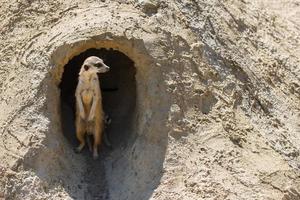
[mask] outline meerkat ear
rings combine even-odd
[[[83,68],[87,71],[90,67],[88,65],[84,65]]]

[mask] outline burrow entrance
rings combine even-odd
[[[105,40],[101,41],[89,40],[59,47],[52,55],[52,62],[56,66],[52,73],[57,86],[48,89],[56,95],[54,99],[49,96],[48,107],[53,115],[53,127],[60,125],[61,129],[52,131],[56,132],[61,130],[66,139],[62,142],[64,151],[61,156],[64,167],[56,166],[61,174],[58,178],[65,177],[62,181],[66,193],[73,199],[84,199],[89,200],[93,199],[120,200],[133,199],[131,200],[149,199],[155,189],[159,185],[163,170],[163,165],[168,139],[169,128],[167,124],[170,103],[168,95],[166,95],[162,69],[156,65],[144,47],[142,40],[125,40],[120,37],[115,40]],[[102,58],[111,69],[108,73],[99,76],[101,86],[104,110],[112,120],[106,131],[113,146],[112,150],[102,143],[98,160],[94,161],[91,154],[86,147],[80,155],[73,153],[71,149],[78,145],[75,132],[75,91],[77,84],[80,67],[86,58],[93,55]],[[53,133],[54,140],[58,139]],[[98,48],[98,45],[105,48]],[[61,108],[57,110],[57,105]]]
[[[112,120],[110,125],[105,130],[109,140],[111,141],[113,149],[126,147],[134,138],[132,127],[135,116],[136,92],[135,70],[134,62],[121,52],[111,49],[108,50],[103,48],[104,49],[89,49],[86,51],[71,59],[65,66],[60,85],[61,93],[61,108],[63,132],[65,136],[74,148],[78,143],[75,134],[75,126],[74,122],[75,118],[75,92],[78,81],[78,74],[82,64],[87,57],[92,56],[97,56],[103,59],[106,65],[110,66],[110,71],[103,74],[99,74],[102,96],[103,108],[105,112]],[[108,149],[103,144],[99,151],[104,151]]]
[[[136,118],[136,85],[135,76],[136,70],[134,66],[134,62],[121,52],[111,49],[104,49],[89,49],[70,60],[65,66],[60,85],[61,97],[61,109],[62,127],[63,133],[69,142],[71,147],[74,148],[78,145],[75,132],[75,92],[78,81],[78,74],[82,64],[87,57],[92,56],[97,56],[103,59],[106,65],[110,66],[110,71],[103,74],[99,74],[100,83],[102,95],[103,108],[106,114],[111,118],[111,122],[105,130],[112,147],[107,147],[104,143],[104,139],[99,150],[100,156],[96,162],[92,158],[92,154],[86,146],[82,153],[85,158],[86,162],[81,165],[87,170],[83,178],[82,176],[83,184],[79,187],[87,187],[84,199],[111,199],[109,192],[109,187],[106,179],[109,178],[107,174],[105,165],[109,156],[114,157],[122,156],[122,153],[133,144],[136,136],[136,130],[134,130],[134,122]],[[78,199],[74,195],[73,199]]]

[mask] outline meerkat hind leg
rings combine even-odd
[[[90,152],[92,152],[93,151],[92,146],[91,135],[89,134],[87,134],[86,137],[88,147]]]
[[[80,143],[78,147],[76,148],[76,152],[79,153],[81,152],[85,145],[85,143],[84,136],[82,135],[76,138],[78,139]]]
[[[76,126],[76,136],[80,143],[78,147],[77,146],[76,151],[77,153],[81,152],[85,145],[85,129],[83,127],[83,122],[80,120],[78,120]]]
[[[96,159],[98,158],[98,145],[96,141],[100,139],[97,138],[100,136],[95,136],[94,140],[93,149],[93,158]]]
[[[96,159],[98,158],[98,147],[101,143],[102,135],[101,135],[102,133],[100,127],[101,127],[100,124],[95,124],[93,135],[94,137],[93,152],[93,158]]]

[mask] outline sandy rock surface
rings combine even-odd
[[[131,0],[73,1],[1,0],[0,12],[0,199],[14,200],[23,199],[73,199],[142,200],[146,199],[165,200],[225,200],[296,200],[300,198],[300,0],[161,0]],[[118,92],[105,96],[117,105],[114,109],[109,106],[103,108],[111,111],[112,123],[108,129],[114,148],[102,148],[100,157],[96,162],[92,160],[88,151],[76,155],[72,149],[78,144],[72,140],[73,130],[72,105],[62,98],[61,83],[71,81],[64,78],[65,66],[73,66],[71,60],[88,49],[101,49],[98,53],[112,56],[107,60],[115,67],[118,78]],[[135,72],[135,84],[129,85],[130,76],[123,75]],[[81,64],[73,61],[74,69]],[[68,126],[69,133],[65,132],[64,126]]]

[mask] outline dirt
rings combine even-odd
[[[221,0],[204,1],[182,0],[77,1],[59,1],[13,0],[1,1],[0,14],[0,153],[0,199],[76,199],[139,200],[150,199],[163,200],[172,199],[269,200],[289,200],[300,199],[300,67],[299,23],[300,4],[299,0]],[[77,144],[74,131],[74,90],[76,86],[78,69],[85,58],[92,54],[101,57],[112,69],[110,73],[100,77],[104,109],[113,121],[105,130],[113,148],[102,143],[99,159],[95,162],[87,148],[80,154],[73,153]]]

